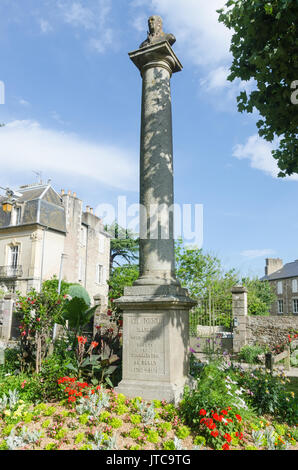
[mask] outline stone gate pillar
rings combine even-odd
[[[239,352],[243,346],[247,344],[247,288],[242,286],[235,286],[231,289],[232,295],[232,312],[234,325],[233,332],[233,352]]]
[[[173,226],[173,160],[171,96],[170,81],[172,74],[182,70],[182,66],[171,47],[175,40],[173,35],[165,34],[162,30],[162,22],[160,17],[150,17],[148,38],[137,51],[129,53],[130,58],[140,71],[143,80],[140,161],[140,275],[134,286],[125,288],[123,297],[114,302],[123,310],[123,375],[122,380],[116,390],[130,397],[140,396],[147,400],[162,399],[173,402],[178,402],[182,395],[184,387],[188,380],[189,332],[189,310],[196,304],[190,298],[186,289],[182,289],[175,276],[175,260]]]

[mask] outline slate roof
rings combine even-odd
[[[37,224],[63,232],[66,232],[65,210],[60,195],[49,185],[42,184],[38,185],[21,187],[16,190],[22,196],[15,198],[22,208],[22,212],[20,226],[25,225]],[[4,212],[0,203],[0,229],[8,227],[10,224],[10,215]],[[5,197],[0,197],[0,202],[3,201]]]
[[[276,280],[295,277],[298,277],[298,259],[293,262],[285,264],[282,268],[267,276],[262,277],[261,280]]]

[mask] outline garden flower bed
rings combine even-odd
[[[272,422],[270,416],[260,419],[245,420],[230,407],[218,411],[201,408],[197,414],[197,427],[186,425],[181,415],[181,408],[161,401],[146,402],[139,398],[129,399],[113,390],[103,389],[69,377],[64,377],[59,380],[59,387],[64,390],[65,397],[62,401],[48,404],[44,403],[34,404],[27,403],[20,399],[18,391],[11,392],[4,398],[0,399],[0,449],[5,450],[130,450],[209,450],[213,449],[226,450],[243,450],[266,449],[271,446],[277,449],[297,449],[295,438],[298,432],[296,428]]]

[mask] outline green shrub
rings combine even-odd
[[[132,424],[137,424],[141,423],[142,419],[140,415],[137,415],[135,414],[130,416],[130,420]]]
[[[135,428],[131,429],[131,430],[129,434],[132,439],[136,439],[141,436],[142,433],[141,433],[140,429],[136,428]]]
[[[159,442],[160,438],[158,432],[155,430],[151,429],[146,432],[147,436],[148,443],[149,442],[154,443],[154,444]]]
[[[80,444],[85,438],[85,433],[81,432],[82,433],[78,433],[75,440],[75,444]]]
[[[175,450],[175,444],[173,440],[168,440],[163,443],[163,449],[166,450]]]
[[[87,424],[89,419],[89,415],[88,414],[84,414],[79,416],[79,420],[80,424],[85,425]]]
[[[205,447],[206,445],[206,440],[204,436],[199,436],[201,435],[197,436],[196,436],[194,440],[194,445]]]
[[[117,418],[112,418],[109,423],[110,424],[112,428],[116,429],[122,427],[123,423],[123,421],[121,419]]]
[[[58,446],[58,444],[56,443],[50,443],[45,446],[45,450],[51,451],[52,450],[57,450]]]
[[[83,299],[87,306],[90,307],[91,303],[90,297],[88,293],[85,288],[81,286],[76,284],[71,284],[68,290],[68,296],[69,294],[72,298],[77,297]]]
[[[239,353],[238,358],[243,361],[250,364],[254,364],[259,363],[258,356],[262,354],[264,354],[265,350],[264,348],[258,345],[247,345],[243,346]]]
[[[250,371],[243,372],[239,379],[239,383],[249,392],[246,397],[246,399],[256,410],[259,415],[270,414],[274,415],[276,419],[282,420],[289,424],[296,424],[298,420],[298,402],[286,388],[286,379],[284,376],[274,375],[266,371],[260,369],[258,370],[254,370],[252,374]]]
[[[183,440],[184,439],[188,437],[190,433],[190,429],[186,426],[182,426],[177,429],[176,434],[178,438]]]

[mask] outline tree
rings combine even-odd
[[[255,80],[257,89],[252,91],[249,96],[243,90],[237,98],[238,111],[251,113],[255,107],[262,117],[257,123],[259,135],[272,143],[275,137],[279,138],[279,148],[271,153],[277,162],[280,169],[279,176],[284,177],[298,172],[298,148],[297,135],[298,121],[297,104],[293,103],[293,95],[298,93],[293,91],[293,87],[297,88],[298,70],[297,28],[298,8],[298,0],[262,0],[229,0],[224,9],[218,10],[219,16],[219,21],[223,23],[230,29],[234,30],[230,49],[233,55],[233,60],[228,80],[232,81],[239,77],[242,81]]]
[[[108,282],[110,288],[109,291],[109,299],[116,299],[122,296],[124,292],[124,286],[131,286],[138,277],[139,275],[139,267],[135,263],[130,265],[124,265],[114,268],[111,274],[110,278]]]
[[[273,288],[268,281],[261,281],[255,277],[255,279],[243,278],[242,283],[248,290],[248,314],[253,315],[264,316],[269,315],[269,311],[271,306],[276,300],[277,298],[274,292]]]
[[[176,274],[181,283],[182,286],[188,289],[191,297],[196,298],[203,297],[206,293],[214,280],[214,279],[219,278],[221,269],[220,260],[215,256],[208,254],[204,254],[202,249],[198,249],[195,247],[185,247],[181,239],[176,242],[175,248],[176,262]]]
[[[128,264],[130,264],[138,259],[139,244],[139,240],[131,230],[125,229],[121,227],[115,222],[109,226],[105,226],[105,230],[112,236],[111,240],[110,253],[110,274],[111,274],[115,265],[120,266],[118,259],[123,260]]]

